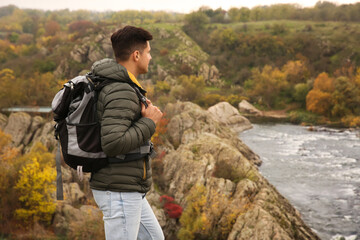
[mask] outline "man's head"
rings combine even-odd
[[[112,45],[117,62],[121,63],[128,61],[133,61],[138,62],[140,73],[146,73],[147,71],[148,64],[151,58],[150,53],[150,46],[149,41],[153,39],[152,35],[147,31],[141,28],[130,26],[126,26],[112,34],[111,39]]]

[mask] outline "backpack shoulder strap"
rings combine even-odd
[[[90,71],[90,73],[86,74],[86,78],[87,77],[89,81],[94,87],[96,92],[100,92],[102,88],[111,83],[116,82],[116,80],[109,78],[93,75]],[[128,83],[135,91],[140,101],[144,104],[147,109],[148,105],[146,101],[146,97],[142,94],[138,87],[133,83]]]

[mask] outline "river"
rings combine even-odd
[[[262,158],[263,163],[259,169],[263,176],[278,189],[281,194],[286,197],[301,214],[303,219],[318,235],[323,240],[343,239],[350,240],[360,239],[360,131],[325,129],[320,128],[319,131],[309,131],[307,127],[287,124],[253,124],[254,128],[239,134],[240,139]]]

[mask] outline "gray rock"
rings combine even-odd
[[[232,131],[229,127],[222,123],[218,122],[210,112],[202,109],[196,104],[189,102],[180,102],[173,104],[167,104],[165,111],[170,120],[168,124],[168,130],[169,142],[176,148],[182,144],[186,144],[193,140],[197,139],[202,133],[211,133],[221,138],[231,142],[245,157],[257,165],[261,164],[260,158],[239,139],[236,133]]]
[[[88,58],[91,62],[93,62],[103,59],[105,56],[105,54],[99,49],[93,45],[91,45],[89,49]]]
[[[63,184],[64,198],[65,202],[73,204],[79,203],[83,203],[86,199],[86,197],[84,193],[81,190],[78,183],[74,182],[70,182],[72,183],[65,183]]]
[[[36,135],[38,134],[36,133],[41,131],[41,127],[44,122],[44,120],[43,118],[39,116],[36,116],[32,118],[32,120],[30,128],[23,141],[24,145],[28,145],[34,136]]]
[[[11,135],[13,143],[15,146],[19,146],[22,142],[31,124],[31,117],[29,114],[21,112],[17,112],[19,113],[12,113],[9,117],[7,124],[4,130],[4,132]]]
[[[84,44],[81,46],[76,45],[70,53],[70,55],[74,61],[81,63],[83,63],[87,61],[89,51],[90,47],[89,43],[85,44]]]
[[[5,127],[7,123],[8,119],[6,115],[0,113],[0,129],[3,130],[4,130]]]
[[[237,133],[247,130],[252,128],[250,121],[246,118],[240,115],[239,111],[234,107],[232,106],[227,102],[221,102],[209,108],[208,111],[209,112],[213,115],[216,120],[226,125],[230,128]]]
[[[247,101],[246,100],[242,100],[239,104],[238,107],[240,111],[240,112],[248,114],[251,114],[257,116],[261,116],[264,114],[261,111],[256,108],[251,104]]]

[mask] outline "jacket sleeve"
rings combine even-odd
[[[137,95],[136,94],[134,89],[127,83],[114,83],[104,87],[104,88],[100,93],[98,106],[101,116],[101,142],[103,150],[107,156],[112,157],[122,154],[125,154],[134,149],[142,145],[145,141],[149,140],[155,131],[156,125],[152,120],[141,116],[141,106]]]

